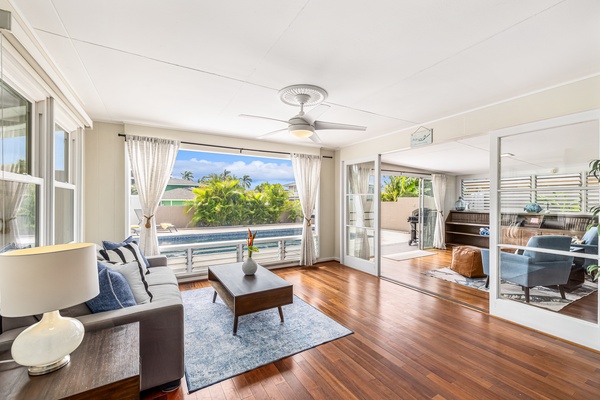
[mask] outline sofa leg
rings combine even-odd
[[[525,299],[526,303],[529,303],[530,301],[530,288],[528,287],[523,287],[523,288],[525,292]]]
[[[486,279],[485,286],[485,288],[489,288],[489,280],[490,282],[489,274]]]
[[[175,390],[179,387],[181,383],[181,379],[179,379],[163,384],[164,385],[160,385],[160,390],[163,392],[171,392]]]

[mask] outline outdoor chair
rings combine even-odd
[[[500,274],[501,280],[510,282],[522,286],[525,292],[525,302],[530,302],[529,289],[536,286],[557,286],[563,299],[565,298],[563,285],[567,284],[573,263],[573,257],[569,256],[552,254],[529,250],[525,250],[522,255],[504,252],[500,253]],[[546,235],[531,237],[526,247],[569,251],[571,244],[571,236]],[[481,249],[483,268],[488,280],[486,287],[489,283],[489,249]]]

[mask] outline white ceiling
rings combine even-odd
[[[189,0],[20,0],[14,2],[78,94],[86,111],[95,120],[164,127],[251,139],[286,126],[280,122],[241,118],[238,114],[252,114],[287,120],[298,110],[279,101],[277,91],[290,84],[308,83],[326,88],[330,107],[320,120],[368,126],[367,132],[325,130],[319,134],[325,148],[338,148],[372,138],[600,72],[600,0],[405,0],[401,1],[365,0],[225,0],[221,1]],[[269,137],[270,141],[309,145],[313,142],[282,133]]]

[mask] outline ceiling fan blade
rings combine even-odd
[[[289,129],[286,128],[282,129],[281,129],[264,134],[256,138],[258,139],[262,139],[273,135],[280,132],[286,131]]]
[[[365,131],[368,127],[346,124],[334,123],[330,122],[320,121],[315,121],[314,126],[316,130],[333,129],[350,130],[354,130]]]
[[[240,114],[239,117],[252,118],[263,119],[276,121],[281,122],[288,124],[288,121],[284,120],[277,119],[268,117],[252,115],[242,114]]]
[[[315,131],[309,138],[315,143],[319,144],[323,143],[322,142],[320,138]]]
[[[312,109],[302,117],[310,124],[314,122],[324,113],[330,108],[330,106],[322,104],[320,104]]]

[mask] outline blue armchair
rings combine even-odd
[[[530,302],[529,289],[536,286],[557,286],[563,299],[565,298],[563,285],[567,284],[573,262],[573,257],[525,250],[522,255],[502,252],[500,256],[500,269],[501,279],[522,286],[525,292],[525,301]],[[571,240],[570,236],[557,236],[547,235],[545,236],[534,236],[528,241],[527,247],[570,251]],[[484,273],[489,275],[489,249],[481,249]]]
[[[598,227],[594,226],[587,231],[582,238],[582,244],[575,244],[574,247],[580,247],[584,248],[585,254],[589,254],[598,255]],[[584,259],[583,268],[586,268],[590,265],[594,265],[598,264],[598,260]]]

